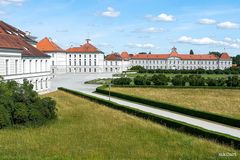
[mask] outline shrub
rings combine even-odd
[[[207,85],[210,86],[217,86],[218,84],[217,80],[212,78],[208,78],[207,81]]]
[[[132,80],[129,78],[116,78],[118,79],[113,79],[112,82],[114,85],[129,85],[130,84]]]
[[[156,85],[168,85],[169,78],[166,76],[162,74],[156,74],[152,76],[152,79],[151,79],[155,86]]]
[[[173,77],[171,81],[174,86],[185,86],[186,82],[187,82],[187,78],[185,76],[179,75],[177,75]]]
[[[6,82],[0,81],[0,128],[1,128],[12,125],[19,124],[42,124],[47,120],[53,119],[57,117],[56,112],[56,102],[50,98],[40,98],[37,93],[33,90],[33,86],[28,82],[25,79],[23,84],[17,84],[16,82],[12,81]]]
[[[226,82],[228,87],[235,87],[240,86],[240,81],[238,76],[229,76]]]
[[[140,73],[143,73],[147,72],[145,68],[141,66],[134,66],[130,68],[130,70],[134,70]]]
[[[21,103],[16,103],[15,106],[15,111],[13,113],[13,120],[15,124],[19,124],[28,122],[29,110],[27,106],[23,103],[19,102]]]
[[[9,113],[3,105],[0,105],[0,128],[2,128],[10,125],[11,124],[10,115]]]
[[[190,75],[189,78],[189,82],[190,86],[205,86],[205,78],[199,75]]]

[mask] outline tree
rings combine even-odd
[[[160,74],[156,74],[154,75],[153,75],[151,79],[154,85],[168,85],[168,81],[169,81],[168,77],[164,76],[166,75]]]
[[[129,78],[116,78],[118,79],[113,79],[112,82],[114,85],[128,85],[133,81]]]
[[[190,55],[194,55],[194,53],[192,49],[190,51]]]
[[[221,53],[216,51],[211,51],[210,50],[209,55],[214,55],[218,57],[222,56],[221,55]]]
[[[185,86],[186,82],[187,82],[187,78],[185,76],[179,75],[177,75],[173,77],[171,81],[174,86]]]

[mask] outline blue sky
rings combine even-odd
[[[0,15],[1,19],[25,31],[30,31],[33,35],[37,36],[39,40],[45,37],[50,37],[63,48],[65,49],[71,46],[77,46],[83,43],[86,38],[90,38],[95,45],[106,53],[127,51],[130,53],[146,52],[159,53],[168,53],[173,46],[177,47],[179,53],[189,53],[189,49],[193,49],[195,53],[203,54],[212,51],[227,51],[231,55],[239,54],[240,48],[240,1],[236,0],[202,0],[200,1],[186,0],[92,0],[0,0]]]

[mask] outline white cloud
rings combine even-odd
[[[239,29],[240,27],[240,25],[239,24],[228,21],[224,22],[217,24],[217,27],[225,29]]]
[[[148,27],[150,28],[146,28],[140,31],[150,33],[157,33],[162,32],[165,30],[162,28]]]
[[[22,5],[23,4],[25,0],[0,0],[0,5],[13,5],[11,4],[16,5]]]
[[[234,42],[231,38],[231,42],[230,40],[229,42],[230,38],[224,39],[224,41],[220,41],[212,39],[208,37],[200,38],[199,39],[190,37],[188,36],[183,36],[178,39],[178,42],[183,43],[193,44],[198,45],[214,45],[228,47],[238,49],[240,48],[240,43]]]
[[[147,18],[154,21],[162,21],[169,22],[174,21],[177,19],[172,15],[170,15],[163,13],[159,14],[158,16],[148,15],[145,17]]]
[[[127,46],[131,48],[135,48],[148,49],[152,49],[157,47],[155,45],[150,43],[141,44],[135,43],[137,44],[129,43]]]
[[[212,24],[216,24],[216,20],[212,19],[204,18],[205,19],[200,19],[199,22],[201,24],[211,25]]]
[[[102,14],[102,16],[111,17],[118,17],[120,14],[120,12],[115,10],[114,8],[110,7],[109,8],[108,6],[107,11],[102,12],[101,16]]]

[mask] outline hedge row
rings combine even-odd
[[[240,67],[235,67],[227,68],[223,70],[219,69],[212,70],[198,69],[188,70],[184,69],[180,70],[160,69],[145,69],[144,67],[140,66],[134,66],[129,70],[137,71],[139,73],[165,73],[182,74],[240,74]]]
[[[200,75],[191,75],[187,76],[179,75],[175,75],[175,76],[171,78],[163,74],[154,74],[153,76],[149,76],[145,75],[143,76],[137,75],[133,80],[130,78],[117,78],[113,80],[112,81],[113,84],[118,85],[129,85],[132,83],[136,85],[160,85],[167,86],[171,85],[176,86],[219,86],[236,87],[240,87],[240,80],[239,76],[229,76],[227,79],[223,78],[205,78]]]
[[[213,140],[222,144],[230,145],[236,149],[240,149],[240,139],[227,135],[211,131],[198,127],[182,122],[181,122],[167,118],[142,111],[137,109],[131,108],[127,106],[122,105],[106,100],[92,96],[79,92],[71,90],[64,88],[58,88],[58,89],[78,96],[86,98],[90,100],[107,106],[127,113],[142,118],[158,123],[170,128],[196,136],[206,138]]]
[[[211,113],[202,111],[199,111],[176,105],[166,103],[152,100],[147,99],[135,96],[129,95],[111,91],[111,96],[112,96],[124,99],[131,101],[148,105],[158,108],[164,109],[180,113],[187,115],[204,119],[220,123],[236,127],[240,127],[240,120],[235,118],[227,117]],[[109,94],[109,91],[105,90],[105,86],[101,86],[96,89],[96,92],[107,95]]]

